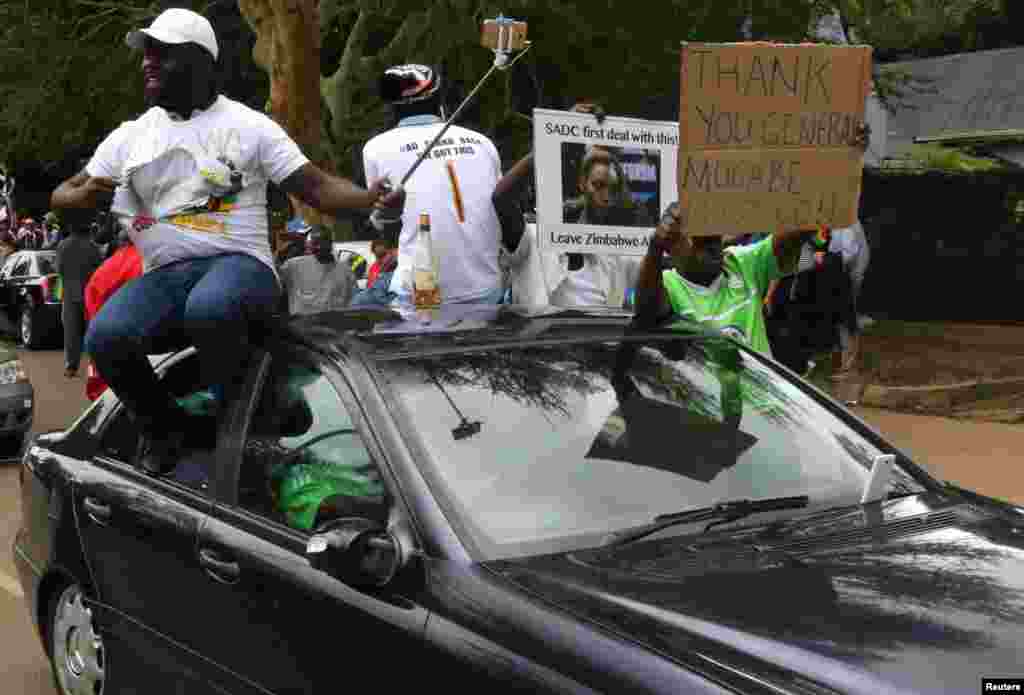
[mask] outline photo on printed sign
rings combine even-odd
[[[561,146],[563,217],[563,223],[627,227],[653,227],[659,215],[660,203],[661,152],[656,149],[604,146],[590,146],[580,143],[563,142]]]

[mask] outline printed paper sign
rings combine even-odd
[[[535,168],[537,181],[538,240],[541,250],[616,255],[643,255],[662,209],[677,198],[676,175],[679,128],[677,123],[608,117],[600,124],[592,114],[534,109]]]
[[[677,179],[678,194],[691,235],[730,235],[773,231],[781,226],[788,228],[812,227],[820,223],[840,229],[856,221],[864,152],[851,144],[864,120],[866,98],[870,91],[871,47],[806,44],[735,43],[731,44],[685,43],[682,48],[680,130]]]

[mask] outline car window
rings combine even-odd
[[[100,450],[101,455],[123,463],[134,464],[136,458],[138,443],[138,429],[128,412],[126,408],[122,408],[112,416],[112,420],[105,428],[101,439]]]
[[[14,266],[22,255],[17,253],[8,257],[4,262],[2,267],[0,267],[0,277],[4,278],[9,277]]]
[[[198,357],[193,353],[172,365],[162,374],[161,379],[167,381],[173,395],[192,417],[186,448],[177,467],[169,477],[192,488],[204,491],[208,489],[212,473],[212,455],[216,447],[217,422],[213,407],[213,396],[206,383],[202,380]],[[112,420],[104,429],[101,437],[99,455],[133,466],[137,461],[140,435],[138,427],[126,408],[122,407],[112,416]]]
[[[357,429],[346,404],[328,379],[318,367],[281,355],[274,359],[267,379],[262,387],[258,404],[248,428],[239,478],[238,506],[297,529],[310,530],[323,521],[343,516],[357,516],[386,521],[388,508],[384,485],[377,466]]]
[[[18,258],[11,271],[11,277],[21,277],[30,275],[31,263],[31,258],[27,254]]]
[[[42,254],[36,256],[37,275],[48,275],[56,273],[54,264],[55,260],[55,256],[51,255],[40,255]]]
[[[812,511],[858,503],[873,462],[884,450],[765,363],[726,340],[686,340],[668,337],[662,340],[497,348],[449,355],[398,358],[377,363],[396,397],[394,420],[423,454],[416,456],[433,489],[466,540],[487,560],[599,546],[609,534],[649,524],[655,517],[732,500],[808,495]],[[903,473],[893,486],[917,485]]]

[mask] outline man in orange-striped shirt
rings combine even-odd
[[[412,303],[412,267],[416,252],[418,219],[421,213],[429,214],[431,225],[430,238],[439,266],[439,281],[443,303],[499,303],[504,292],[502,271],[498,260],[501,241],[501,227],[491,199],[501,173],[501,159],[493,142],[482,134],[458,125],[451,125],[405,185],[408,203],[402,215],[398,243],[398,263],[390,288],[401,304]],[[442,78],[433,68],[423,65],[403,65],[389,68],[379,81],[380,95],[394,107],[397,126],[372,138],[363,148],[363,161],[367,184],[371,185],[386,177],[398,183],[444,127]],[[377,235],[387,236],[383,229],[377,229]]]

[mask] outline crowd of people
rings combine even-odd
[[[0,253],[5,257],[18,250],[25,250],[54,249],[67,236],[56,214],[51,211],[46,214],[42,220],[37,220],[32,217],[26,217],[19,219],[9,219],[6,215],[0,223]]]
[[[677,204],[667,207],[644,257],[539,253],[525,191],[533,170],[532,153],[504,172],[496,145],[482,133],[453,124],[401,189],[395,186],[444,127],[442,76],[428,65],[401,65],[388,69],[379,80],[380,93],[394,108],[395,126],[368,141],[363,148],[366,188],[318,169],[274,120],[218,93],[215,71],[218,41],[208,20],[190,11],[171,8],[126,40],[141,53],[147,112],[111,132],[82,171],[61,184],[52,194],[53,209],[110,209],[114,219],[105,261],[88,249],[95,241],[75,236],[59,243],[64,284],[69,376],[76,374],[81,347],[91,358],[88,392],[94,398],[108,385],[127,406],[142,433],[139,466],[153,475],[167,475],[183,448],[190,416],[154,372],[147,357],[195,344],[217,408],[225,405],[239,386],[249,349],[262,324],[282,312],[298,315],[358,306],[411,304],[419,215],[428,213],[443,302],[450,304],[544,303],[567,307],[633,308],[640,324],[687,319],[715,327],[769,356],[773,351],[793,368],[802,369],[808,348],[791,318],[805,282],[784,286],[783,279],[834,268],[833,257],[840,257],[840,273],[848,279],[841,307],[833,295],[825,305],[838,337],[827,348],[848,349],[840,363],[849,367],[856,344],[855,298],[863,277],[867,249],[862,233],[790,228],[735,241],[687,235]],[[327,229],[311,227],[303,244],[275,257],[268,235],[267,190],[270,184],[327,215],[370,211],[373,265],[356,267],[337,258]],[[591,147],[580,164],[577,195],[564,213],[591,223],[640,218],[647,213],[616,195],[621,174],[610,151]],[[602,119],[601,107],[584,100],[572,109]],[[780,339],[798,347],[778,348]]]

